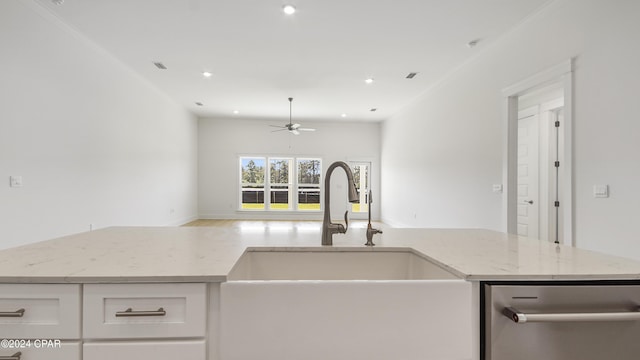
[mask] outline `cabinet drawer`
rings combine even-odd
[[[19,339],[78,339],[80,335],[80,285],[70,284],[0,284],[0,338]]]
[[[52,343],[37,341],[33,340],[30,344],[28,348],[26,344],[22,344],[26,347],[17,349],[8,349],[4,348],[0,349],[0,359],[7,357],[12,358],[18,358],[21,360],[81,360],[80,353],[81,347],[79,342],[70,342]]]
[[[204,337],[206,320],[206,284],[180,284],[90,284],[84,286],[83,311],[83,337],[89,339],[108,338],[112,339],[190,337]]]
[[[206,348],[204,340],[188,341],[167,341],[143,341],[121,342],[117,341],[105,342],[85,343],[83,347],[83,360],[139,360],[143,359],[164,360],[175,360],[179,359],[200,360],[206,360]]]

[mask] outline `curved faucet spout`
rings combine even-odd
[[[335,233],[345,233],[348,229],[348,223],[347,219],[348,209],[345,213],[345,219],[346,227],[341,224],[337,224],[331,223],[330,206],[330,181],[333,170],[338,167],[342,168],[345,172],[347,176],[349,195],[348,193],[349,202],[358,204],[359,200],[358,192],[355,185],[353,174],[349,166],[345,162],[337,161],[330,165],[326,173],[324,181],[324,213],[322,231],[322,245],[332,245],[332,235]]]

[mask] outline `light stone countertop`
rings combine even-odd
[[[320,224],[303,227],[254,226],[238,227],[114,227],[83,233],[0,251],[0,282],[6,283],[204,282],[222,282],[247,247],[288,248],[320,249]],[[388,248],[411,248],[416,252],[467,280],[627,280],[640,279],[640,262],[632,260],[487,230],[467,229],[400,229],[384,227],[384,234],[375,236],[376,247],[365,248],[365,228],[350,228],[347,234],[334,236],[334,245],[322,250],[348,251],[359,249],[378,251]]]

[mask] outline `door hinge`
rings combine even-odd
[[[556,168],[560,167],[560,162],[559,161],[555,161],[554,165]]]
[[[560,121],[555,121],[555,127],[560,127]]]
[[[554,205],[555,207],[559,207],[560,206],[560,202],[559,201],[555,201]]]

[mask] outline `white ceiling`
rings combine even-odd
[[[145,0],[64,0],[60,6],[51,0],[35,0],[71,27],[113,55],[178,102],[199,116],[225,118],[233,117],[288,120],[289,110],[288,97],[293,97],[293,119],[340,120],[343,112],[347,120],[378,121],[388,118],[447,74],[476,54],[497,38],[546,4],[548,0]],[[281,11],[284,3],[293,3],[299,10],[289,17]],[[482,39],[476,47],[470,49],[466,44],[475,39]],[[162,62],[168,70],[159,70],[153,65],[157,61]],[[404,79],[409,72],[419,73],[413,80]],[[376,79],[372,85],[365,84],[364,80],[370,77]],[[214,74],[206,80],[202,75],[203,70]]]

